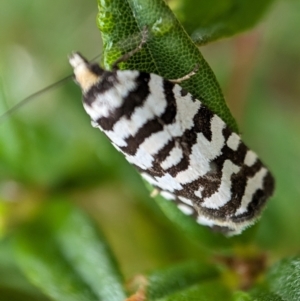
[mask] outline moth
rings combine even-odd
[[[192,74],[176,81],[168,80],[154,74],[132,70],[119,71],[116,64],[123,59],[118,60],[111,71],[104,70],[99,65],[89,63],[80,53],[75,53],[68,59],[74,70],[75,79],[81,88],[83,95],[83,106],[90,117],[93,126],[100,129],[110,140],[114,147],[124,155],[128,162],[135,166],[143,178],[156,188],[165,199],[173,201],[183,213],[192,217],[199,223],[230,235],[238,234],[255,222],[274,190],[274,180],[271,174],[253,151],[244,144],[238,134],[232,132],[222,120],[202,103],[184,90],[178,83]]]

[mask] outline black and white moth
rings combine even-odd
[[[247,227],[254,223],[264,207],[267,200],[272,194],[274,189],[274,178],[253,151],[249,150],[236,133],[232,132],[221,119],[198,100],[184,90],[177,84],[154,74],[131,70],[121,71],[116,68],[111,71],[104,70],[98,64],[91,64],[78,53],[74,53],[69,60],[74,70],[75,79],[82,89],[84,108],[91,118],[93,126],[103,131],[117,150],[124,154],[125,158],[137,168],[143,178],[156,188],[165,199],[174,201],[182,212],[192,217],[199,223],[231,235],[240,233]]]

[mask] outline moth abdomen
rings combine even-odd
[[[80,65],[73,63],[80,61],[81,55],[75,54],[71,61],[77,81],[83,90],[84,100],[84,107],[95,125],[104,132],[118,150],[124,154],[125,158],[139,170],[143,178],[159,190],[162,196],[175,202],[182,212],[196,219],[198,223],[220,229],[230,234],[237,234],[254,222],[264,207],[267,200],[272,194],[274,189],[274,180],[270,173],[253,151],[249,150],[236,133],[232,132],[220,118],[193,96],[183,90],[180,86],[157,75],[143,72],[126,70],[101,71],[100,66],[96,73],[83,58]]]

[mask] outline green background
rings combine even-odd
[[[0,124],[0,233],[2,237],[16,229],[25,220],[29,220],[44,207],[50,197],[55,200],[56,195],[63,195],[89,213],[101,227],[119,262],[126,279],[136,274],[188,258],[198,258],[202,252],[197,242],[177,229],[160,211],[137,174],[113,148],[102,134],[90,126],[89,118],[82,109],[80,89],[71,81],[69,83],[40,97],[24,107],[16,114]],[[255,230],[256,234],[253,244],[269,251],[269,262],[299,252],[300,172],[300,42],[298,38],[300,2],[295,0],[277,1],[256,29],[233,38],[221,40],[200,48],[203,55],[215,73],[225,95],[228,105],[237,121],[244,141],[258,153],[274,174],[277,185],[275,193]],[[71,73],[66,56],[76,49],[90,59],[102,52],[100,34],[96,26],[97,7],[94,1],[12,1],[5,0],[1,2],[0,19],[0,105],[1,113],[25,97]]]

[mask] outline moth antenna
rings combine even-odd
[[[15,112],[28,103],[32,100],[46,92],[47,92],[61,85],[71,79],[72,79],[73,75],[70,75],[66,77],[36,92],[25,98],[7,110],[4,114],[0,115],[0,124],[6,118],[10,116]]]
[[[104,54],[100,53],[98,54],[89,61],[89,62],[93,62],[100,58],[100,62],[103,56],[103,55]]]
[[[0,123],[10,116],[15,112],[28,103],[32,100],[45,93],[54,89],[63,84],[69,80],[72,79],[73,75],[74,74],[72,74],[52,84],[30,95],[19,102],[10,108],[4,113],[0,116]],[[99,54],[89,61],[91,61],[92,62],[96,60],[103,55]]]

